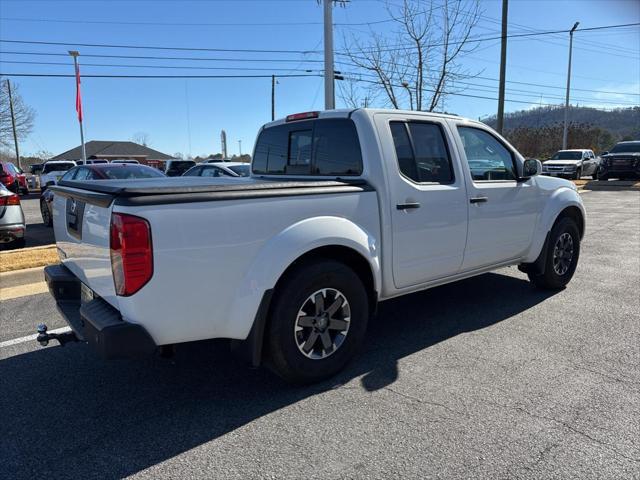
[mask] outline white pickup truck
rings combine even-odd
[[[542,176],[539,160],[525,160],[509,143],[484,124],[455,116],[405,111],[358,109],[297,114],[265,125],[259,133],[254,151],[251,177],[245,180],[195,177],[122,181],[63,181],[54,187],[54,227],[61,263],[44,270],[50,290],[71,327],[73,337],[93,345],[105,357],[147,354],[178,343],[217,338],[232,339],[256,366],[267,358],[269,366],[288,381],[312,382],[336,373],[355,355],[378,302],[515,264],[540,288],[564,288],[575,272],[585,228],[585,210],[574,185],[566,180]],[[54,337],[41,325],[39,340],[44,344]]]

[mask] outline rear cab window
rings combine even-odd
[[[362,174],[363,167],[360,144],[355,126],[351,119],[341,118],[320,119],[287,123],[264,129],[260,134],[256,143],[252,168],[253,174],[276,175],[319,176],[357,176]]]
[[[390,126],[399,168],[401,175],[415,183],[426,184],[450,184],[455,182],[454,170],[442,126],[436,123],[421,121],[391,121]]]

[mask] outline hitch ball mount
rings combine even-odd
[[[44,324],[39,324],[37,328],[37,334],[38,334],[36,339],[41,346],[47,346],[51,340],[57,340],[63,347],[66,343],[73,342],[78,342],[79,340],[75,333],[72,331],[60,333],[48,333],[48,327]]]

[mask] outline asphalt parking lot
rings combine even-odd
[[[82,344],[41,348],[33,341],[11,342],[34,331],[35,325],[45,319],[51,329],[64,326],[48,293],[17,297],[0,303],[0,477],[9,478],[280,478],[640,478],[640,191],[594,192],[583,193],[589,216],[578,271],[565,291],[548,293],[534,289],[514,267],[384,303],[370,328],[364,351],[342,374],[328,382],[308,387],[289,387],[263,369],[250,370],[228,355],[224,341],[180,346],[173,361],[158,359],[103,362]]]

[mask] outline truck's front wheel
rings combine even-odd
[[[529,273],[528,276],[531,282],[538,287],[548,289],[560,289],[566,286],[571,279],[576,269],[579,257],[580,249],[580,237],[579,230],[574,219],[567,217],[560,218],[552,229],[549,238],[546,251],[543,252],[545,264],[544,274]]]
[[[270,364],[277,374],[289,382],[304,383],[318,381],[333,375],[343,368],[355,354],[365,335],[369,313],[367,292],[359,276],[350,268],[342,263],[330,260],[319,260],[300,265],[286,275],[277,287],[271,312],[267,334]]]

